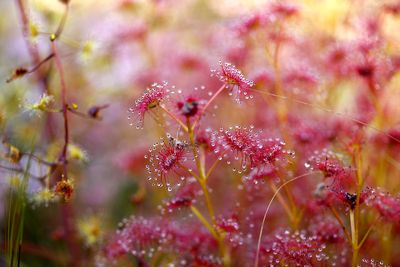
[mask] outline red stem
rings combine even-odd
[[[59,157],[59,160],[63,163],[64,169],[64,178],[66,181],[67,177],[67,152],[69,140],[69,136],[68,113],[68,106],[66,98],[66,91],[67,91],[65,82],[65,78],[63,69],[61,61],[56,45],[55,41],[54,40],[51,44],[53,53],[55,57],[56,66],[58,70],[60,78],[61,88],[61,92],[62,110],[64,122],[64,144],[63,148]]]
[[[34,44],[29,41],[29,19],[24,6],[23,0],[16,0],[19,13],[22,24],[22,30],[24,37],[25,42],[30,54],[32,62],[32,65],[36,65],[40,62],[40,58],[39,53],[37,48]],[[47,92],[47,88],[45,87],[41,87],[43,92],[43,93]]]
[[[58,160],[63,164],[63,176],[60,178],[66,180],[68,179],[67,166],[68,165],[67,158],[67,152],[69,140],[68,108],[67,100],[66,95],[67,91],[64,72],[59,54],[57,48],[56,44],[56,40],[53,40],[51,44],[52,49],[55,59],[57,69],[59,73],[61,86],[61,91],[62,111],[64,122],[64,145]],[[62,208],[64,228],[66,233],[67,242],[71,256],[71,266],[75,267],[80,266],[80,256],[79,245],[77,241],[74,226],[74,216],[72,207],[70,203],[65,203]]]
[[[210,99],[206,104],[199,115],[196,121],[193,123],[192,128],[193,129],[195,129],[196,126],[200,120],[206,110],[209,106],[220,93],[225,89],[226,85],[226,83],[224,83]]]
[[[29,19],[24,5],[23,0],[16,0],[16,4],[18,9],[22,26],[22,31],[25,42],[31,58],[32,64],[30,65],[36,66],[40,66],[42,61],[41,62],[39,51],[36,45],[29,41]],[[42,93],[50,94],[50,91],[48,87],[47,78],[40,69],[35,70],[35,74],[36,79],[39,84],[39,87]],[[52,140],[55,136],[54,129],[55,128],[51,127],[53,120],[53,115],[48,113],[45,118],[46,128],[46,135],[47,139]]]

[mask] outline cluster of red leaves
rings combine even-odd
[[[216,249],[216,243],[212,236],[206,231],[198,226],[196,222],[188,222],[184,224],[171,221],[157,217],[155,218],[132,217],[124,221],[119,231],[108,241],[103,254],[106,259],[112,262],[116,262],[125,255],[129,254],[141,260],[151,258],[156,254],[169,252],[173,252],[179,257],[179,261],[185,266],[200,266],[195,264],[202,261],[213,263],[215,265],[206,265],[209,266],[219,266],[220,262],[217,256],[213,253]]]
[[[246,170],[247,164],[251,168],[262,167],[268,165],[273,164],[285,155],[292,154],[284,149],[285,144],[282,140],[278,139],[264,138],[261,132],[254,130],[254,126],[246,127],[235,126],[227,129],[221,129],[213,132],[211,139],[211,145],[216,153],[219,154],[225,155],[225,153],[230,152],[235,160],[240,160],[242,169]]]
[[[288,230],[278,232],[273,236],[268,238],[263,242],[262,247],[263,266],[270,266],[282,264],[282,265],[295,266],[320,266],[329,261],[329,256],[323,252],[325,248],[325,244],[321,242],[320,238],[314,235],[309,235],[305,232],[296,232],[292,233]]]

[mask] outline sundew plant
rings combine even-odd
[[[30,266],[95,267],[249,267],[285,266],[400,266],[400,0],[250,0],[7,0],[0,1],[0,82],[0,267]]]

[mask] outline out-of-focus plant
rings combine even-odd
[[[4,79],[8,87],[0,100],[1,159],[0,167],[7,183],[5,215],[5,262],[11,266],[193,266],[371,266],[396,265],[399,260],[400,204],[399,194],[400,138],[399,103],[400,36],[395,30],[399,22],[400,6],[396,1],[361,1],[334,0],[268,1],[252,9],[250,4],[203,1],[114,1],[103,6],[71,0],[48,4],[38,0],[31,3],[15,0],[28,57],[13,63]],[[128,104],[129,124],[124,120]],[[46,226],[44,230],[34,229],[41,224]]]

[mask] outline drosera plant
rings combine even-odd
[[[22,29],[26,40],[46,36],[47,52],[42,56],[34,43],[27,43],[32,63],[15,68],[5,80],[11,86],[27,80],[38,86],[37,97],[25,103],[24,109],[41,115],[28,117],[33,121],[44,121],[44,133],[32,152],[14,140],[9,122],[2,138],[0,169],[21,176],[11,179],[12,186],[28,179],[39,188],[32,193],[24,186],[19,200],[12,194],[10,212],[22,213],[24,205],[59,207],[61,216],[49,238],[65,241],[68,258],[60,260],[69,266],[95,265],[102,266],[245,266],[395,266],[399,261],[399,208],[400,142],[398,98],[399,70],[398,34],[394,29],[400,13],[398,5],[383,1],[371,4],[369,0],[356,5],[347,1],[273,1],[237,19],[229,8],[206,1],[183,7],[176,1],[120,1],[111,9],[123,17],[104,25],[90,22],[90,29],[99,28],[107,34],[101,52],[106,54],[94,64],[107,62],[106,71],[98,73],[87,66],[81,71],[68,69],[70,56],[61,44],[68,39],[63,30],[75,1],[61,1],[63,10],[58,27],[49,34],[42,34],[30,19],[24,1],[16,0],[22,20]],[[98,120],[107,105],[95,105],[84,111],[72,101],[74,86],[83,83],[79,97],[84,97],[93,79],[96,86],[95,94],[108,101],[111,85],[124,88],[111,96],[139,95],[129,108],[129,123],[139,131],[130,129],[126,136],[115,123],[121,112],[115,112],[107,120],[112,126],[87,136],[88,144],[82,144],[73,133],[78,132],[74,116]],[[122,220],[114,233],[103,229],[99,219],[88,217],[78,220],[73,208],[87,202],[97,206],[105,191],[112,192],[110,184],[118,186],[117,175],[134,180],[115,195],[125,200],[124,205],[114,205],[123,215],[125,203],[134,213]],[[107,163],[95,166],[88,173],[105,168],[96,178],[106,176],[104,183],[94,183],[85,188],[75,170],[94,158],[102,158]],[[6,243],[11,249],[7,259],[16,265],[19,249],[32,246],[11,230]],[[102,141],[111,151],[84,152],[101,134],[108,135]],[[120,148],[129,150],[117,164],[125,173],[116,175],[109,164]],[[192,26],[203,29],[195,32],[194,42],[188,42]],[[17,216],[8,226],[21,229]],[[99,194],[87,194],[85,190],[100,187]],[[91,44],[83,44],[83,53],[91,53]],[[0,111],[0,126],[6,116]],[[77,77],[69,81],[69,71]],[[111,138],[117,133],[118,142]],[[211,65],[211,73],[205,70]]]
[[[233,169],[239,176],[249,171],[245,179],[257,183],[261,180],[269,180],[270,187],[274,194],[264,215],[255,256],[256,261],[254,266],[259,266],[259,260],[287,265],[292,263],[310,265],[339,261],[342,265],[347,262],[322,252],[326,247],[324,237],[315,231],[313,236],[307,238],[305,233],[285,231],[283,236],[277,233],[266,247],[261,246],[263,227],[273,200],[277,198],[287,213],[292,229],[297,230],[303,220],[304,207],[300,207],[288,184],[299,179],[322,173],[327,184],[320,185],[315,194],[319,199],[318,205],[323,205],[329,209],[334,219],[346,238],[352,250],[352,265],[356,266],[359,261],[359,250],[367,239],[376,222],[371,223],[360,239],[359,230],[362,204],[368,199],[379,199],[370,197],[371,191],[364,189],[364,179],[361,174],[360,135],[356,136],[343,147],[349,154],[352,167],[345,166],[335,154],[326,150],[321,153],[316,152],[303,164],[307,172],[290,179],[284,179],[292,171],[287,167],[292,164],[293,152],[285,148],[286,144],[281,139],[265,138],[263,133],[254,129],[254,126],[246,127],[237,126],[224,129],[203,131],[199,130],[205,122],[204,115],[206,110],[222,91],[228,91],[234,98],[237,103],[241,103],[239,96],[244,95],[246,100],[251,99],[249,95],[253,83],[245,78],[243,74],[230,63],[220,64],[221,68],[219,72],[213,70],[223,84],[200,109],[192,98],[188,98],[176,104],[178,111],[170,111],[163,102],[166,92],[161,93],[148,89],[130,111],[139,115],[139,124],[143,123],[144,114],[148,112],[152,113],[151,117],[163,128],[171,127],[171,124],[165,124],[165,118],[169,118],[182,134],[175,138],[165,131],[164,137],[149,150],[152,154],[144,156],[150,161],[146,167],[150,175],[149,180],[155,180],[158,187],[166,186],[169,192],[174,191],[171,176],[172,172],[179,177],[179,187],[190,177],[198,183],[204,196],[204,204],[208,214],[204,215],[197,206],[198,200],[193,193],[181,194],[167,202],[166,207],[170,211],[176,208],[189,207],[196,218],[200,221],[217,243],[219,248],[219,259],[214,264],[226,266],[232,265],[232,248],[226,238],[232,229],[237,230],[239,226],[219,223],[211,197],[208,182],[216,171],[220,161],[225,160],[228,166],[238,161],[238,167]],[[380,205],[372,204],[380,213],[390,217],[396,216],[387,211],[398,202],[390,197],[381,197]],[[342,217],[334,207],[341,203],[349,217],[349,225],[343,221]],[[294,101],[306,106],[319,107],[307,102],[295,99]],[[282,183],[278,186],[270,180],[279,176]],[[290,100],[282,95],[272,93],[269,95],[286,100]],[[371,126],[361,124],[380,133],[381,131]],[[214,157],[214,162],[208,165],[209,157]],[[260,251],[264,255],[272,255],[261,259]],[[157,90],[165,90],[155,84]],[[141,261],[145,260],[141,255],[137,260]],[[285,195],[281,196],[281,190],[285,190]],[[326,113],[331,110],[322,108]],[[351,117],[351,121],[360,122]],[[124,254],[130,251],[126,248]],[[153,112],[156,108],[160,112]]]
[[[134,107],[130,110],[138,119],[139,124],[143,124],[143,119],[146,113],[151,113],[158,124],[165,121],[162,117],[166,116],[172,120],[182,133],[182,136],[174,137],[164,131],[164,137],[150,149],[150,155],[145,156],[150,163],[146,166],[149,174],[149,180],[155,180],[158,187],[166,186],[169,191],[174,191],[171,176],[172,172],[178,176],[179,185],[185,183],[192,177],[197,182],[204,198],[207,215],[197,207],[192,200],[194,196],[188,193],[182,195],[168,202],[169,209],[179,206],[189,206],[193,214],[205,228],[217,244],[219,253],[214,260],[202,258],[202,260],[214,262],[218,265],[231,266],[230,250],[225,241],[227,234],[227,228],[218,223],[211,197],[208,182],[219,162],[226,156],[224,152],[216,148],[222,145],[210,140],[211,148],[207,150],[196,142],[197,136],[207,109],[220,93],[224,91],[234,92],[236,100],[240,93],[246,95],[253,82],[247,80],[242,73],[231,64],[221,64],[221,71],[216,74],[223,83],[221,87],[201,106],[199,101],[192,97],[187,97],[177,101],[175,105],[178,109],[172,111],[162,102],[168,93],[164,87],[153,84],[151,89],[147,89],[143,95],[135,102]],[[206,162],[211,155],[215,161],[209,166]],[[153,112],[153,109],[159,109],[164,113]],[[227,150],[229,145],[225,145],[222,149]],[[194,258],[195,262],[201,260]]]
[[[184,102],[178,102],[177,107],[187,106],[184,110],[180,109],[175,113],[167,109],[162,101],[165,97],[164,91],[160,94],[152,94],[156,91],[147,89],[130,111],[139,115],[139,123],[143,124],[141,120],[146,112],[152,112],[151,116],[157,123],[164,122],[164,119],[156,116],[168,117],[182,133],[178,140],[165,131],[161,140],[149,149],[150,155],[145,156],[149,162],[146,168],[149,174],[149,180],[154,182],[159,187],[166,186],[169,192],[174,191],[172,174],[178,177],[178,188],[190,179],[194,179],[201,190],[207,215],[198,207],[199,199],[194,200],[195,195],[185,190],[183,195],[181,190],[176,191],[177,197],[167,202],[167,208],[171,210],[180,207],[189,207],[194,216],[200,221],[218,245],[219,251],[215,265],[232,266],[232,260],[231,256],[232,250],[229,240],[230,232],[239,230],[239,224],[231,220],[221,220],[215,212],[215,208],[210,195],[211,190],[208,184],[218,167],[220,161],[225,160],[227,165],[239,165],[233,168],[239,175],[249,170],[260,172],[267,168],[278,169],[277,162],[293,156],[293,152],[284,149],[285,143],[279,139],[265,138],[263,134],[252,126],[248,127],[235,126],[226,130],[222,128],[205,136],[203,131],[199,130],[203,121],[206,110],[220,93],[227,91],[230,96],[235,91],[234,98],[237,103],[239,94],[244,95],[246,100],[252,99],[248,96],[249,88],[254,84],[245,78],[243,74],[232,65],[227,63],[221,65],[222,71],[218,74],[222,85],[201,108],[197,108],[189,98],[190,103]],[[197,142],[200,140],[209,144],[207,148]],[[152,111],[159,108],[164,113],[160,113]],[[285,200],[281,198],[283,205],[287,207]],[[156,87],[157,91],[165,88]],[[211,157],[212,163],[207,165]],[[187,113],[188,108],[194,109]],[[181,120],[180,115],[186,120]],[[167,125],[159,125],[163,128]],[[186,137],[186,141],[180,141]],[[127,253],[130,249],[125,249]]]
[[[363,248],[371,246],[368,241],[389,244],[373,232],[379,230],[376,226],[386,217],[386,224],[394,221],[398,198],[389,194],[378,193],[376,177],[382,175],[382,169],[374,168],[375,160],[370,149],[376,145],[368,143],[377,136],[384,136],[398,145],[398,137],[384,129],[394,127],[385,123],[382,99],[376,90],[374,79],[369,72],[381,67],[373,65],[369,71],[364,64],[375,61],[371,48],[377,53],[381,47],[375,42],[365,42],[358,40],[353,43],[325,45],[321,40],[322,58],[310,57],[298,62],[292,56],[297,53],[306,57],[301,50],[305,48],[312,49],[312,44],[297,35],[291,35],[291,22],[299,19],[301,8],[284,3],[269,5],[266,14],[253,14],[233,30],[239,31],[238,38],[245,41],[248,49],[264,51],[271,82],[260,85],[248,79],[240,69],[244,69],[251,73],[252,61],[238,60],[239,69],[233,63],[219,62],[219,68],[211,70],[211,76],[215,76],[223,84],[207,98],[182,97],[178,100],[173,99],[178,90],[168,92],[169,98],[162,94],[150,98],[147,90],[136,103],[141,103],[142,99],[149,99],[142,108],[136,104],[130,111],[141,115],[148,114],[163,131],[160,141],[150,148],[150,154],[146,155],[148,176],[154,185],[167,189],[168,198],[160,208],[162,215],[181,221],[197,219],[219,246],[219,255],[211,254],[217,266],[260,266],[323,265],[356,266],[365,261]],[[233,126],[221,124],[225,118],[215,121],[206,113],[225,92],[234,98],[234,102],[247,106],[256,105],[256,114],[271,114],[272,120],[267,123],[258,121]],[[363,103],[353,113],[336,109],[335,91],[340,83],[352,83],[361,82],[372,95],[368,96],[374,109],[372,119],[361,116]],[[347,51],[348,47],[357,47],[359,53],[371,59],[353,64]],[[234,220],[221,221],[227,214],[227,209],[233,209],[240,215]],[[228,240],[232,232],[237,232],[237,244],[246,244],[247,248],[241,245],[235,247]],[[313,95],[325,85],[322,101]],[[216,193],[221,203],[231,199],[233,206],[225,207],[218,203]],[[154,260],[154,256],[162,261],[163,257],[152,255],[153,259],[140,258],[140,262]],[[323,66],[317,73],[309,64]],[[165,260],[183,266],[192,265],[186,261],[183,265],[173,260]],[[181,216],[184,210],[192,212],[190,217]],[[267,36],[262,25],[270,25]],[[274,204],[275,198],[282,208],[277,210]],[[195,180],[199,189],[193,191],[192,184]],[[340,61],[343,66],[337,67],[333,61]],[[354,95],[367,93],[361,89]],[[384,85],[386,81],[379,81],[379,87]],[[170,132],[179,132],[172,138]],[[250,221],[253,227],[245,226]],[[263,194],[266,199],[260,200]]]

